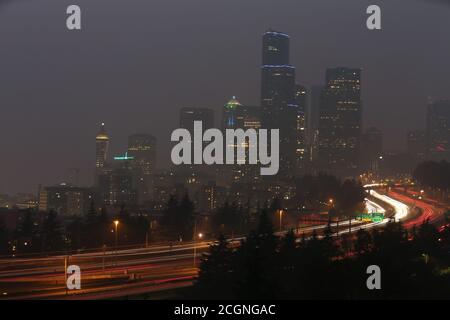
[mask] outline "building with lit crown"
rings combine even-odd
[[[104,123],[102,123],[99,132],[96,137],[96,168],[101,168],[105,167],[107,160],[109,145],[109,138],[106,132]]]

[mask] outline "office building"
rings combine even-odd
[[[428,103],[426,123],[427,147],[429,154],[429,158],[437,161],[444,160],[450,160],[450,100],[440,100]]]
[[[351,68],[339,67],[328,69],[326,73],[326,84],[321,96],[319,116],[319,152],[318,156],[321,169],[335,174],[339,176],[352,176],[358,173],[361,132],[362,109],[361,92],[361,70]]]

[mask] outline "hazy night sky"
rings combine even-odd
[[[95,138],[100,122],[104,121],[111,139],[112,154],[125,152],[128,135],[137,132],[152,133],[158,138],[159,166],[168,162],[170,133],[178,124],[178,110],[183,106],[213,107],[217,110],[234,94],[243,104],[258,105],[261,55],[261,35],[268,27],[291,34],[291,63],[297,67],[297,82],[305,85],[322,84],[326,67],[338,66],[361,67],[363,71],[364,126],[378,126],[385,133],[385,148],[404,149],[406,130],[424,127],[426,97],[450,98],[450,1],[398,0],[77,0],[0,0],[0,105],[1,115],[0,138],[1,161],[0,170],[0,193],[35,192],[38,184],[50,185],[69,179],[69,168],[80,167],[82,184],[91,184],[95,159]],[[83,30],[72,32],[65,29],[66,9],[69,4],[81,5]],[[370,3],[382,6],[382,31],[368,31],[365,26],[366,17],[365,10]]]

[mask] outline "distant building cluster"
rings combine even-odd
[[[187,193],[200,211],[205,213],[212,212],[226,201],[241,206],[257,207],[278,197],[292,209],[299,210],[296,206],[296,176],[326,172],[342,178],[362,175],[375,176],[409,172],[416,163],[425,160],[450,160],[450,101],[444,100],[429,102],[426,112],[426,124],[424,130],[412,130],[407,133],[406,151],[402,153],[390,153],[383,150],[383,133],[374,126],[362,131],[363,103],[361,98],[362,82],[362,72],[360,68],[346,67],[334,67],[326,70],[323,84],[306,87],[296,81],[296,69],[290,62],[290,35],[280,32],[269,30],[262,35],[262,52],[260,100],[258,105],[244,105],[234,96],[222,106],[220,123],[216,123],[215,109],[197,107],[182,107],[179,114],[179,127],[193,132],[194,121],[202,121],[203,131],[210,128],[231,129],[280,129],[280,172],[274,177],[261,177],[258,166],[236,162],[232,165],[173,165],[163,170],[156,168],[157,141],[153,135],[142,133],[129,136],[127,149],[123,155],[113,157],[110,153],[110,139],[103,123],[96,137],[95,183],[90,189],[66,184],[40,188],[38,199],[21,198],[14,202],[22,207],[38,205],[40,210],[54,210],[65,215],[79,215],[85,213],[94,203],[96,208],[107,207],[117,211],[122,207],[160,212],[171,196],[183,197]],[[11,201],[0,197],[0,206],[12,205]]]

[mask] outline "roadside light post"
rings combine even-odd
[[[279,211],[278,209],[279,215],[279,230],[281,233],[282,229],[282,223],[283,211],[281,208]]]
[[[201,240],[203,237],[203,233],[201,233],[201,232],[197,234],[197,220],[195,220],[194,227],[193,239],[194,243],[193,258],[193,263],[194,267],[196,267],[196,263],[197,245],[197,238]]]
[[[118,230],[119,220],[114,220],[115,230],[115,261],[117,266],[117,255],[118,251],[117,253],[118,241]]]
[[[195,268],[197,264],[197,258],[196,260],[197,252],[197,219],[195,219],[194,222],[194,230],[193,239],[192,239],[194,242],[194,253],[193,257],[194,267]],[[200,232],[199,236],[201,234]]]
[[[330,215],[331,209],[334,209],[334,201],[331,197],[328,201],[330,206],[329,217],[329,221],[331,221],[331,217]],[[336,228],[336,235],[339,235],[339,217],[337,217]],[[330,225],[331,226],[331,222]],[[331,227],[329,228],[331,229]]]
[[[195,268],[196,266],[196,241],[197,225],[197,221],[195,218],[194,224],[194,228],[193,239],[194,243],[193,258],[193,264]]]
[[[66,296],[68,294],[67,281],[68,277],[67,276],[68,260],[68,256],[66,255],[64,259],[64,280],[65,292]]]

